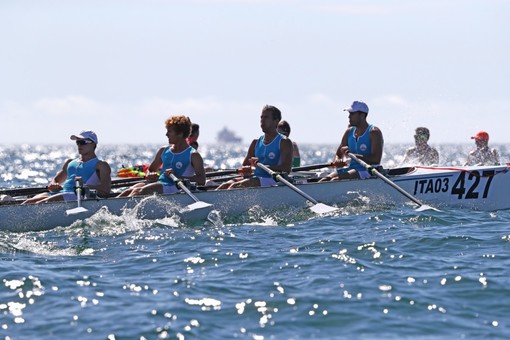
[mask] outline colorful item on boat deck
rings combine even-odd
[[[149,164],[138,164],[133,166],[127,167],[123,167],[117,171],[117,176],[120,177],[145,177],[147,171],[149,167]],[[158,177],[159,175],[159,170],[158,172]]]

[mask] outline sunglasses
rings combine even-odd
[[[428,140],[428,136],[423,134],[418,134],[413,137],[418,140],[424,141]]]
[[[76,144],[79,145],[85,145],[94,143],[93,141],[86,139],[82,139],[84,140],[76,140]]]

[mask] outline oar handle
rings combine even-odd
[[[351,153],[346,154],[353,160],[362,165],[371,174],[376,176],[398,191],[409,199],[415,203],[420,206],[424,205],[424,204],[413,196],[397,185],[383,175],[376,169],[357,157],[357,156]]]
[[[295,186],[278,173],[272,170],[263,164],[259,162],[255,165],[265,171],[279,181],[283,183],[289,187],[293,190],[301,195],[311,202],[318,205],[318,201],[317,201],[313,198]]]
[[[81,206],[81,198],[82,190],[82,182],[81,177],[75,180],[76,193],[77,199],[77,207],[80,208]]]

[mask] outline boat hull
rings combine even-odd
[[[506,166],[496,167],[470,167],[448,168],[416,167],[403,174],[387,176],[390,180],[425,204],[441,209],[449,207],[491,211],[510,208],[510,175]],[[185,221],[204,221],[212,208],[191,210],[184,208],[195,202],[185,193],[132,198],[113,198],[101,200],[84,200],[81,205],[88,211],[68,216],[65,212],[76,207],[76,202],[62,202],[32,205],[0,205],[0,230],[21,232],[46,230],[61,226],[67,226],[77,221],[88,218],[101,209],[107,209],[112,214],[121,215],[127,210],[135,211],[137,217],[152,220],[175,216]],[[281,210],[287,207],[307,208],[307,200],[287,186],[281,184],[273,187],[226,190],[219,191],[211,190],[193,192],[200,201],[214,204],[214,209],[224,216],[242,215],[254,207],[269,211]],[[364,204],[376,205],[399,205],[409,202],[406,197],[383,181],[377,178],[371,178],[364,180],[346,180],[320,183],[314,182],[297,185],[298,188],[321,203],[340,206],[361,198]]]

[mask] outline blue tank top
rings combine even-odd
[[[280,141],[285,136],[279,134],[268,144],[263,144],[264,136],[261,136],[258,141],[255,148],[255,155],[262,164],[267,165],[275,165],[279,164],[280,160]],[[254,175],[258,177],[272,177],[267,172],[262,169],[258,168],[255,171]]]
[[[158,180],[164,185],[168,186],[175,185],[174,181],[169,177],[164,175],[164,170],[172,168],[174,175],[178,177],[187,176],[189,177],[194,175],[194,170],[191,163],[191,154],[196,151],[194,148],[190,147],[179,153],[172,153],[170,146],[167,146],[163,152],[161,157],[162,161],[162,170]]]
[[[374,127],[371,123],[362,136],[358,137],[357,140],[354,134],[356,128],[352,127],[348,137],[348,144],[349,152],[356,154],[363,155],[370,155],[372,147],[370,140],[370,132]],[[358,171],[362,171],[367,170],[362,165],[352,160],[350,163],[349,169],[354,169]]]
[[[85,162],[81,162],[79,159],[75,159],[70,162],[67,167],[67,176],[66,180],[63,185],[63,189],[59,192],[74,192],[75,182],[75,176],[82,176],[82,182],[85,183],[95,174],[96,170],[96,166],[99,161],[99,158],[94,158]]]

